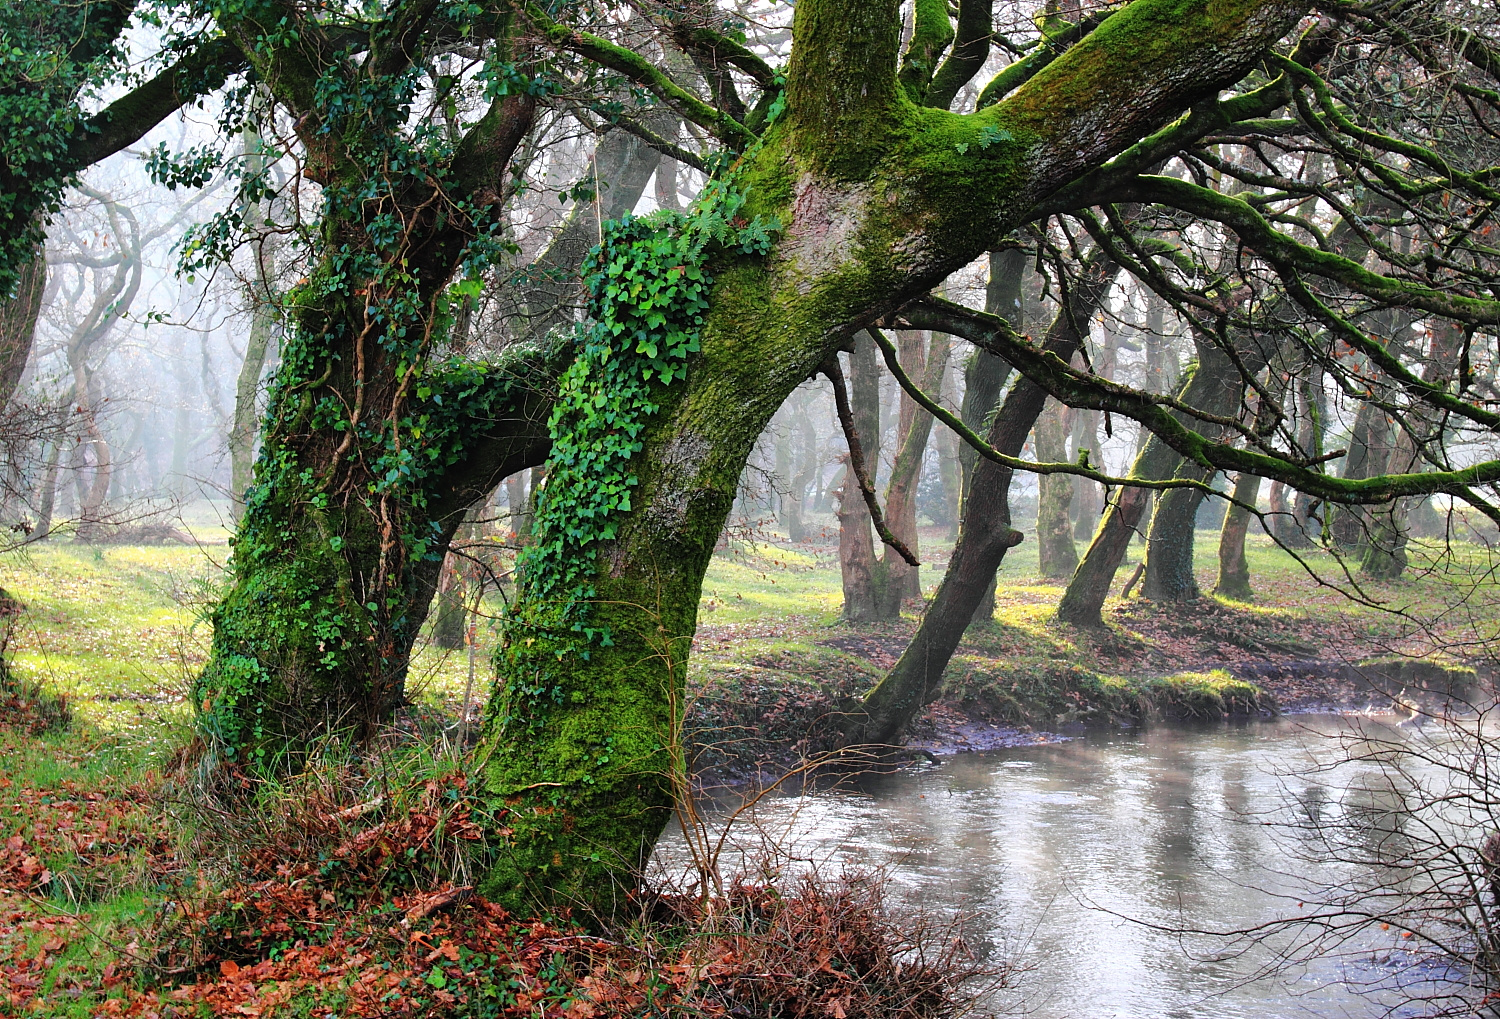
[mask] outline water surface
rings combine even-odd
[[[1337,752],[1321,734],[1349,728],[1347,719],[1303,716],[1199,728],[1155,727],[1137,731],[1092,733],[1066,743],[948,757],[935,766],[862,780],[839,791],[768,797],[734,827],[733,842],[747,855],[775,842],[784,868],[815,867],[825,873],[881,869],[899,899],[939,917],[965,910],[970,944],[992,959],[1019,963],[1024,969],[1004,1004],[1042,1019],[1089,1017],[1327,1017],[1388,1015],[1392,1000],[1367,988],[1386,977],[1365,953],[1265,973],[1276,954],[1265,944],[1178,933],[1181,929],[1230,931],[1299,913],[1321,884],[1338,885],[1342,866],[1296,851],[1278,820],[1336,815],[1365,796],[1353,770],[1314,774],[1310,765]],[[674,830],[658,852],[658,867],[680,868],[684,857],[681,831]],[[1367,987],[1355,994],[1345,980]]]

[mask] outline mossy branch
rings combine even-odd
[[[1005,67],[982,90],[976,102],[976,109],[982,109],[997,103],[1046,67],[1067,48],[1097,27],[1111,12],[1101,10],[1075,24],[1068,24],[1060,30],[1045,34],[1033,52]]]
[[[68,160],[74,169],[87,167],[136,142],[165,118],[187,103],[220,87],[229,76],[244,71],[248,65],[240,51],[227,39],[220,37],[209,40],[155,76],[119,98],[84,122],[81,130],[75,133],[68,146]]]
[[[1464,499],[1491,518],[1500,519],[1500,511],[1474,495],[1473,486],[1500,483],[1500,460],[1490,460],[1457,470],[1384,475],[1363,479],[1343,479],[1324,474],[1285,458],[1256,452],[1208,439],[1183,425],[1166,408],[1161,397],[1076,370],[1054,354],[1039,349],[999,317],[927,296],[920,301],[952,313],[953,331],[1005,361],[1060,402],[1072,407],[1106,411],[1136,420],[1186,458],[1202,466],[1227,472],[1245,472],[1282,482],[1314,497],[1351,504],[1372,505],[1403,497],[1448,494]]]
[[[614,71],[647,88],[686,118],[700,125],[726,144],[738,148],[756,139],[754,133],[727,114],[716,109],[673,82],[662,70],[634,51],[594,35],[556,22],[537,4],[526,4],[526,15],[551,43],[575,53]]]
[[[981,70],[988,56],[993,32],[993,0],[960,0],[956,36],[948,55],[928,86],[924,100],[926,105],[944,109],[949,108],[960,90]]]
[[[1143,175],[1126,185],[1124,197],[1138,201],[1155,202],[1215,221],[1233,230],[1247,247],[1271,261],[1292,265],[1309,274],[1333,280],[1376,300],[1409,307],[1469,324],[1500,324],[1500,301],[1448,294],[1439,289],[1402,281],[1368,270],[1363,265],[1335,253],[1304,244],[1279,231],[1250,203],[1195,184],[1163,176]]]
[[[996,449],[933,399],[908,375],[900,364],[897,349],[881,331],[873,327],[866,330],[873,338],[882,351],[886,364],[901,387],[916,403],[953,431],[984,458],[1013,471],[1023,471],[1040,475],[1064,474],[1085,478],[1110,487],[1125,486],[1162,490],[1174,488],[1194,488],[1209,494],[1221,494],[1204,483],[1186,479],[1159,481],[1148,481],[1132,477],[1115,477],[1089,467],[1087,455],[1082,456],[1079,463],[1055,462],[1035,462],[1008,455]],[[920,325],[935,327],[940,331],[962,336],[961,327],[941,328],[938,322],[924,322]]]
[[[672,38],[684,49],[694,49],[711,54],[737,68],[751,78],[764,90],[771,90],[777,87],[776,71],[759,56],[734,40],[703,26],[679,24],[674,24],[671,29]]]
[[[698,170],[706,175],[710,175],[710,168],[700,155],[677,144],[670,141],[637,120],[624,115],[616,115],[608,119],[605,123],[617,127],[639,138],[652,148],[661,153]],[[581,118],[584,123],[597,133],[603,134],[606,129],[600,122],[590,122],[588,114],[580,110]]]
[[[913,28],[910,40],[903,59],[898,79],[913,102],[922,102],[939,60],[956,35],[949,16],[948,0],[913,0]]]
[[[1250,131],[1260,126],[1261,119],[1270,116],[1289,102],[1292,88],[1284,73],[1261,87],[1220,102],[1211,97],[1193,106],[1185,115],[1127,148],[1113,159],[1067,185],[1032,210],[1030,218],[1035,220],[1104,202],[1114,202],[1121,186],[1137,174],[1213,134],[1238,125]],[[1329,23],[1320,21],[1302,35],[1291,58],[1306,67],[1316,63],[1331,50],[1336,37]],[[986,104],[982,93],[980,105]]]

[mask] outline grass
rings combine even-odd
[[[993,627],[973,630],[960,652],[966,667],[1022,673],[1074,665],[1099,674],[1142,679],[1209,670],[1255,654],[1351,659],[1389,654],[1424,655],[1445,650],[1456,658],[1474,657],[1500,629],[1500,605],[1484,594],[1490,559],[1485,549],[1462,544],[1435,569],[1362,591],[1386,609],[1355,603],[1334,587],[1314,582],[1303,565],[1259,535],[1247,543],[1257,600],[1252,603],[1211,600],[1216,613],[1164,613],[1138,600],[1109,599],[1105,613],[1113,626],[1104,636],[1056,627],[1051,617],[1063,585],[1038,577],[1035,541],[1025,542],[1005,558]],[[16,670],[62,696],[89,727],[136,734],[147,741],[180,728],[190,716],[185,696],[191,677],[204,662],[210,634],[203,615],[222,583],[227,534],[212,524],[197,529],[200,545],[135,547],[48,541],[0,560],[0,583],[27,606],[11,645]],[[826,670],[867,672],[871,683],[895,655],[913,628],[913,619],[881,628],[849,628],[840,622],[841,589],[835,545],[794,546],[763,529],[753,541],[738,541],[715,557],[705,579],[692,675],[699,685],[766,678],[764,662],[791,682]],[[431,647],[422,641],[414,656],[409,686],[419,700],[454,710],[469,682],[470,654]],[[935,590],[952,543],[931,529],[923,535],[924,587]],[[489,683],[488,659],[497,637],[493,619],[484,619],[474,651],[474,693],[482,699]],[[1200,531],[1197,547],[1200,586],[1212,589],[1217,535]],[[1348,586],[1334,557],[1316,550],[1304,557],[1317,573]],[[1117,592],[1142,552],[1137,544],[1114,582]],[[836,650],[841,643],[874,642],[855,655]],[[494,598],[484,606],[487,617],[499,614],[500,602]]]

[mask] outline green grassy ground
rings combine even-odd
[[[1062,585],[1038,577],[1035,542],[1025,542],[1008,556],[1001,570],[994,628],[973,633],[960,654],[977,659],[1004,659],[1016,666],[1064,660],[1111,673],[1142,676],[1216,665],[1254,654],[1356,658],[1374,654],[1447,652],[1465,658],[1483,652],[1500,630],[1500,604],[1491,595],[1489,553],[1475,546],[1458,544],[1440,560],[1430,556],[1404,580],[1356,589],[1332,555],[1309,551],[1305,566],[1258,535],[1248,545],[1256,596],[1254,604],[1217,602],[1223,619],[1112,598],[1105,611],[1114,628],[1102,637],[1061,628],[1050,621]],[[78,718],[93,726],[148,735],[161,723],[179,725],[187,719],[186,689],[204,659],[210,635],[204,614],[221,586],[228,548],[222,528],[204,526],[197,546],[93,546],[67,540],[48,541],[0,559],[0,583],[27,606],[11,642],[18,672],[67,697]],[[913,618],[885,627],[854,629],[840,623],[841,589],[834,545],[791,545],[767,530],[755,541],[738,541],[715,557],[705,580],[694,671],[734,669],[768,657],[858,639],[875,641],[862,657],[878,673],[914,626]],[[456,707],[471,680],[473,697],[483,700],[490,682],[488,662],[496,637],[493,619],[484,618],[473,653],[418,645],[409,683],[417,698]],[[923,584],[930,593],[939,580],[952,544],[934,528],[922,536]],[[1217,535],[1204,531],[1197,538],[1199,583],[1208,591],[1214,580]],[[1137,544],[1114,582],[1117,593],[1142,553]],[[493,598],[483,607],[486,617],[497,615],[501,602]]]

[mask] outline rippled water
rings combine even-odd
[[[1242,940],[1182,935],[1161,928],[1223,931],[1244,928],[1295,912],[1313,888],[1341,880],[1337,866],[1290,851],[1283,829],[1264,822],[1337,810],[1360,796],[1353,773],[1313,774],[1309,765],[1336,752],[1322,734],[1350,725],[1339,718],[1308,717],[1199,728],[1155,727],[1140,731],[1095,733],[1061,744],[947,757],[934,767],[866,779],[840,791],[768,797],[734,827],[734,843],[747,855],[774,841],[787,867],[884,869],[898,898],[938,916],[968,911],[970,942],[992,959],[1016,962],[1025,968],[1005,1004],[1043,1019],[1086,1017],[1277,1017],[1386,1015],[1391,1002],[1375,992],[1353,993],[1343,979],[1367,986],[1385,977],[1363,954],[1263,975],[1273,952]],[[682,832],[674,830],[658,852],[657,866],[674,870],[683,860]]]

